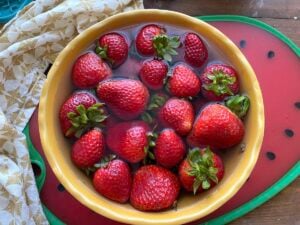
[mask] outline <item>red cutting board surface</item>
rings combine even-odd
[[[265,190],[283,176],[300,158],[300,59],[289,47],[276,37],[262,29],[249,25],[237,22],[211,22],[212,25],[216,27],[224,33],[240,48],[247,58],[255,71],[263,93],[266,120],[265,129],[265,135],[259,159],[251,175],[246,183],[236,195],[224,205],[216,211],[204,218],[189,224],[197,224],[219,216],[224,214],[247,202]],[[30,135],[33,143],[45,160],[47,172],[45,184],[41,192],[41,198],[46,207],[65,223],[71,225],[93,224],[110,225],[116,225],[121,223],[113,221],[93,212],[81,204],[66,191],[55,177],[45,158],[41,145],[38,132],[37,117],[37,112],[35,112],[30,122]]]

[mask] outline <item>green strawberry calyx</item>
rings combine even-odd
[[[86,109],[83,104],[81,104],[76,107],[76,112],[68,112],[67,116],[71,124],[71,127],[67,130],[66,135],[67,136],[68,136],[74,133],[76,137],[80,137],[86,129],[97,125],[101,127],[101,123],[108,117],[103,109],[104,103],[96,103]]]
[[[193,148],[189,153],[187,158],[188,162],[191,167],[191,169],[187,171],[187,175],[195,177],[193,185],[193,193],[196,194],[200,186],[204,189],[206,190],[210,188],[211,186],[211,181],[218,184],[218,180],[217,176],[218,170],[214,165],[213,159],[214,155],[214,153],[210,150],[209,146],[203,150],[201,152],[199,148]]]
[[[147,107],[146,111],[141,115],[142,121],[143,119],[146,123],[151,124],[154,122],[153,117],[155,113],[153,112],[158,109],[162,106],[163,106],[167,99],[167,96],[159,94],[155,94],[151,96],[150,102]]]
[[[143,162],[144,165],[149,164],[150,164],[155,161],[155,156],[153,152],[153,150],[156,145],[156,139],[158,138],[158,134],[154,132],[154,131],[156,127],[154,127],[153,130],[147,133],[148,144],[144,148],[145,155],[146,155]]]
[[[156,54],[158,57],[170,62],[172,61],[172,56],[173,56],[178,54],[176,50],[174,50],[180,46],[180,40],[179,36],[174,36],[170,37],[164,34],[159,34],[161,35],[156,35],[153,39],[153,47],[155,48]]]
[[[101,58],[104,60],[107,60],[109,63],[114,64],[114,60],[108,57],[108,46],[106,45],[103,47],[101,47],[98,43],[95,49],[96,54]]]
[[[203,86],[206,90],[211,91],[218,96],[225,94],[230,95],[234,95],[230,88],[230,85],[233,85],[236,81],[236,77],[234,77],[230,76],[222,71],[218,70],[216,70],[211,73],[213,74],[208,74],[207,77],[211,82],[208,84],[203,85]]]
[[[88,176],[90,175],[100,168],[106,168],[108,166],[109,162],[115,159],[116,159],[117,156],[113,154],[109,154],[111,155],[108,155],[104,157],[99,161],[101,162],[96,163],[92,166],[84,169],[85,174]]]
[[[248,97],[244,95],[234,95],[236,96],[231,96],[226,99],[225,102],[225,106],[227,107],[233,112],[240,118],[243,118],[247,113],[250,105],[250,101]]]

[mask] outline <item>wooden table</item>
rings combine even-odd
[[[150,8],[167,9],[182,12],[193,16],[200,15],[223,14],[234,14],[247,16],[256,18],[269,24],[281,31],[295,42],[300,47],[300,0],[205,0],[144,0],[144,4],[145,8]],[[290,185],[279,194],[271,200],[243,217],[231,223],[233,225],[262,225],[300,225],[300,178],[298,178]],[[0,23],[0,28],[2,27]]]
[[[205,0],[144,0],[145,8],[150,8],[167,9],[181,12],[193,16],[200,15],[223,14],[234,14],[247,16],[256,18],[269,24],[276,28],[293,40],[300,47],[300,0]],[[231,223],[233,225],[247,225],[260,224],[267,225],[280,225],[284,224],[289,225],[300,225],[300,177],[289,186],[271,200],[243,217]]]

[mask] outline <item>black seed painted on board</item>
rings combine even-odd
[[[245,48],[246,46],[246,41],[245,40],[241,40],[239,44],[241,48]]]
[[[277,157],[276,156],[273,152],[267,152],[266,155],[268,158],[268,159],[273,160]]]
[[[274,51],[269,51],[267,55],[269,59],[270,58],[273,58],[275,55]]]
[[[289,137],[293,137],[294,135],[294,134],[293,130],[289,129],[285,129],[285,131],[284,131],[287,136]]]
[[[296,108],[300,109],[300,102],[295,102],[295,104],[294,104]]]
[[[58,191],[62,192],[66,190],[65,189],[63,185],[61,184],[60,183],[57,187]]]

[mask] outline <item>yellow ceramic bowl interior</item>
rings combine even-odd
[[[139,10],[116,15],[96,24],[85,31],[70,42],[57,58],[49,73],[40,99],[39,114],[39,126],[42,144],[45,154],[50,165],[57,177],[66,189],[79,201],[87,207],[108,218],[130,224],[169,224],[183,224],[204,217],[218,208],[230,199],[241,187],[249,176],[257,160],[259,154],[264,132],[264,112],[262,94],[254,72],[247,60],[237,47],[223,34],[215,28],[204,22],[186,15],[177,12],[158,10]],[[155,22],[181,27],[188,30],[192,30],[199,34],[218,50],[238,72],[240,81],[241,91],[249,96],[251,102],[251,106],[245,122],[246,132],[243,142],[246,146],[244,152],[240,152],[240,146],[227,152],[223,159],[225,164],[225,175],[223,180],[214,188],[200,195],[194,196],[188,195],[179,198],[177,210],[172,210],[156,213],[138,211],[129,204],[118,204],[103,197],[94,190],[91,180],[84,175],[79,169],[74,166],[70,159],[70,143],[63,137],[60,127],[58,117],[60,107],[64,101],[71,94],[72,90],[70,71],[75,59],[97,39],[101,34],[127,26]]]

